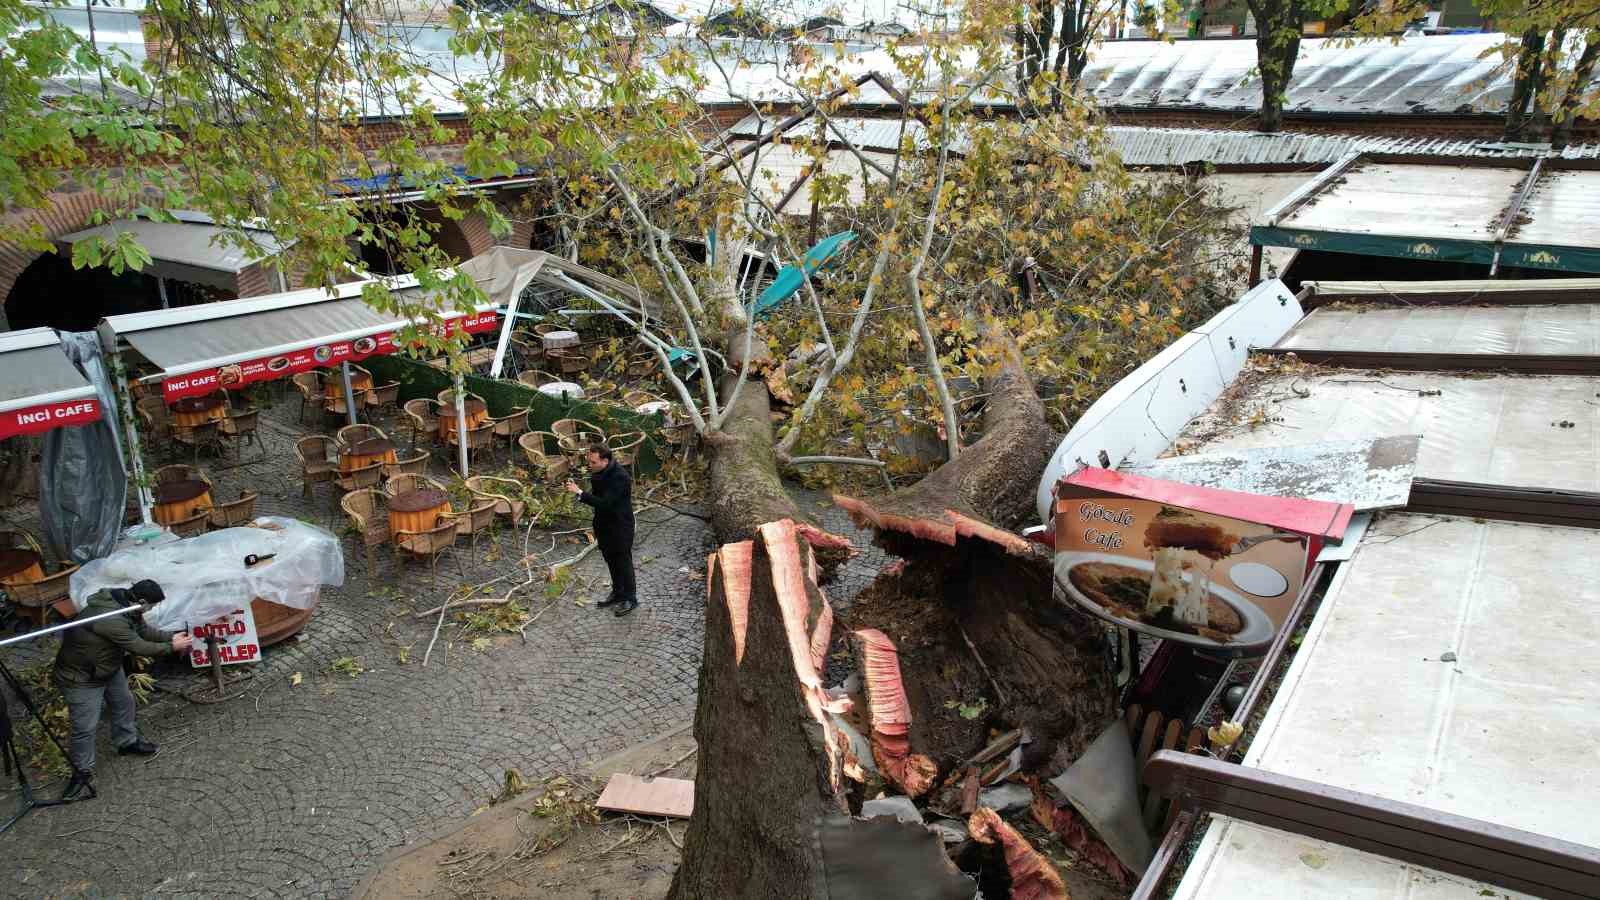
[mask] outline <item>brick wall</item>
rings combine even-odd
[[[275,293],[279,293],[279,280],[277,271],[268,261],[260,261],[249,266],[239,272],[236,278],[235,289],[238,297],[243,298]]]
[[[7,223],[12,225],[35,223],[41,225],[47,238],[51,240],[86,227],[95,211],[111,209],[114,204],[94,192],[73,186],[60,189],[49,195],[49,203],[44,207],[6,216]],[[21,273],[41,254],[36,251],[10,244],[0,244],[0,303],[4,302]]]

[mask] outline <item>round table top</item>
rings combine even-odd
[[[159,483],[155,489],[155,499],[158,504],[176,503],[191,500],[209,491],[210,485],[204,481],[196,479]]]
[[[635,407],[636,412],[643,415],[652,415],[658,413],[666,414],[670,412],[671,408],[671,402],[664,401],[653,401],[640,404]]]
[[[217,408],[223,404],[224,399],[219,393],[205,396],[184,398],[172,403],[172,409],[177,412],[184,413],[196,413],[209,411]]]
[[[575,331],[565,330],[549,331],[543,335],[543,344],[546,349],[555,349],[573,346],[579,344],[579,336]]]
[[[0,551],[0,577],[9,577],[25,570],[34,565],[42,565],[42,560],[39,554],[30,549],[20,548],[10,548]]]
[[[391,499],[388,504],[389,510],[403,513],[418,512],[436,507],[448,505],[449,501],[448,495],[442,491],[434,489],[421,489],[405,493]]]
[[[369,438],[340,449],[340,455],[371,456],[382,455],[397,449],[392,440],[385,438]]]
[[[575,383],[562,381],[555,381],[536,388],[539,392],[547,396],[558,398],[565,396],[583,399],[584,393],[581,386]]]

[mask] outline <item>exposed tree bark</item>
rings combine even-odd
[[[1591,30],[1585,33],[1585,44],[1575,65],[1571,83],[1564,95],[1551,134],[1552,149],[1561,150],[1568,145],[1575,120],[1582,108],[1584,100],[1589,91],[1596,64],[1600,59],[1600,31]]]
[[[1537,92],[1545,39],[1543,32],[1537,29],[1528,29],[1521,37],[1511,98],[1508,104],[1503,137],[1509,141],[1523,141],[1529,121],[1529,107]]]
[[[1075,759],[1113,716],[1112,682],[1104,664],[1101,628],[1055,600],[1048,555],[1009,531],[1032,517],[1034,488],[1056,442],[1013,344],[1007,342],[1000,373],[985,380],[990,396],[983,438],[913,487],[875,504],[848,497],[834,498],[859,523],[877,528],[877,543],[906,561],[880,575],[841,616],[850,629],[876,628],[896,642],[906,695],[912,707],[911,750],[930,755],[946,774],[985,744],[990,726],[1027,727],[1044,750],[1065,749],[1064,759]]]
[[[1258,58],[1258,68],[1262,82],[1262,98],[1257,127],[1259,131],[1271,133],[1281,130],[1284,102],[1297,60],[1302,31],[1304,10],[1300,0],[1246,0],[1246,4],[1255,19],[1257,28],[1256,43]]]

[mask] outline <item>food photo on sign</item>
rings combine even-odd
[[[1104,620],[1156,637],[1231,655],[1249,655],[1266,649],[1289,614],[1301,590],[1315,552],[1324,540],[1337,540],[1352,512],[1348,505],[1220,491],[1102,470],[1084,469],[1062,480],[1057,489],[1055,577],[1058,594]]]

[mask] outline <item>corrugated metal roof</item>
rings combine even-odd
[[[1389,353],[1501,355],[1511,354],[1600,356],[1600,304],[1571,303],[1555,305],[1442,305],[1403,307],[1318,308],[1307,315],[1275,347],[1286,350],[1367,351]]]
[[[1506,41],[1503,34],[1466,34],[1374,39],[1347,46],[1345,39],[1304,39],[1284,107],[1294,113],[1415,115],[1420,114],[1496,114],[1506,106],[1511,84],[1496,50]],[[1254,39],[1232,40],[1106,42],[1091,57],[1081,82],[1104,107],[1201,109],[1250,113],[1259,106],[1262,88]]]
[[[1550,155],[1545,145],[1509,144],[1499,141],[1302,133],[1285,132],[1272,134],[1245,131],[1111,126],[1107,130],[1112,145],[1127,166],[1173,166],[1201,160],[1216,165],[1321,165],[1331,163],[1351,152],[1502,158],[1529,158]],[[1571,145],[1558,154],[1563,159],[1600,159],[1600,144]]]

